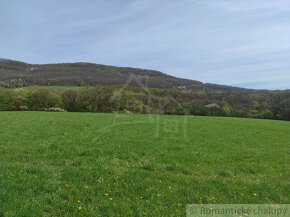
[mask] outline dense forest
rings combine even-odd
[[[23,111],[27,110],[42,111],[58,111],[81,112],[105,112],[109,113],[113,112],[136,113],[170,114],[185,115],[218,116],[246,117],[255,118],[286,120],[290,120],[290,91],[245,91],[211,92],[198,91],[196,92],[190,92],[152,88],[146,88],[129,87],[123,88],[119,86],[97,86],[93,87],[85,87],[80,90],[72,90],[56,91],[49,88],[37,88],[29,90],[17,89],[4,89],[0,90],[0,110],[11,111]]]

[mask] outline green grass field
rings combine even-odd
[[[131,115],[80,113],[9,112],[0,112],[0,216],[34,217],[39,216],[152,216],[185,216],[185,204],[234,203],[285,203],[289,203],[289,186],[290,122],[263,120],[211,117],[160,116],[154,115]]]

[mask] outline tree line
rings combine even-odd
[[[0,89],[0,111],[57,111],[80,112],[103,112],[110,113],[114,112],[135,113],[171,114],[182,115],[219,116],[245,117],[256,118],[284,120],[290,120],[290,91],[230,91],[216,92],[198,91],[194,92],[190,91],[182,91],[152,88],[148,89],[133,87],[123,89],[118,86],[98,86],[94,87],[86,87],[80,90],[73,90],[58,91],[48,88],[38,88],[29,90],[17,89]]]

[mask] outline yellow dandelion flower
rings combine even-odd
[[[109,198],[112,202],[113,198],[112,197]]]
[[[78,200],[77,203],[80,203],[80,200]]]
[[[81,205],[79,208],[78,206],[78,210],[81,210],[82,209]]]
[[[160,184],[162,181],[163,180],[159,180]]]
[[[108,196],[110,194],[106,193],[105,192],[105,196]]]
[[[88,189],[88,186],[86,185],[85,184],[84,188]]]
[[[143,199],[142,195],[141,197],[140,195],[140,199]]]
[[[215,198],[216,197],[212,197],[213,201]]]
[[[167,188],[172,189],[172,187],[170,186]]]
[[[70,186],[67,184],[65,184],[65,187],[68,188]]]
[[[201,200],[204,198],[200,197],[200,201]]]
[[[128,168],[130,168],[130,165],[128,165]]]
[[[179,212],[178,208],[177,210],[176,208],[176,212]]]
[[[157,194],[158,197],[160,197],[160,194]]]
[[[248,216],[247,212],[246,214],[243,215]]]
[[[253,196],[257,196],[257,194],[255,193],[253,193]]]

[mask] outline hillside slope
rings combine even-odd
[[[79,62],[79,63],[46,64],[30,64],[22,62],[3,59],[0,59],[0,81],[7,83],[24,82],[30,85],[59,85],[63,86],[70,85],[74,86],[81,85],[124,85],[128,80],[130,75],[133,74],[138,76],[142,76],[141,82],[145,84],[147,79],[147,87],[154,88],[179,89],[182,90],[211,90],[215,91],[228,90],[243,90],[239,88],[222,85],[210,84],[205,84],[201,82],[187,79],[176,78],[158,71],[126,67],[119,67],[96,64]],[[133,82],[129,85],[136,86],[141,86]]]

